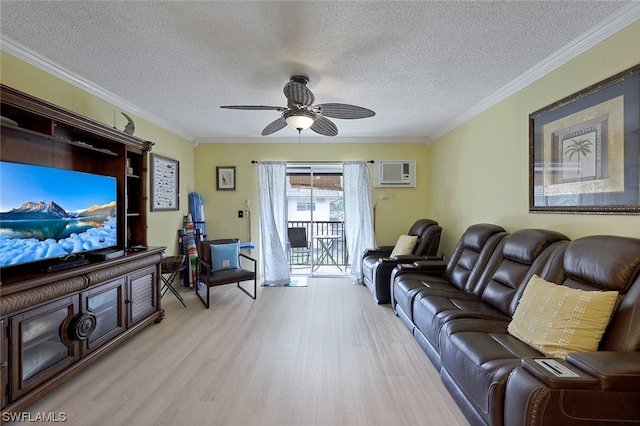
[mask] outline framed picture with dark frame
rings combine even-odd
[[[152,182],[151,211],[160,211],[179,210],[179,162],[156,154],[151,153],[151,176]]]
[[[625,214],[640,214],[640,65],[635,66],[535,112],[529,115],[529,212]]]
[[[236,179],[235,166],[216,166],[216,190],[236,190]]]

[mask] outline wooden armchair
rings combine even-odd
[[[257,261],[253,258],[244,254],[240,253],[238,239],[202,240],[198,245],[198,256],[196,266],[196,283],[195,290],[198,297],[208,310],[210,303],[210,287],[227,284],[237,283],[237,287],[252,298],[256,300],[257,284]],[[241,282],[253,280],[253,294],[240,285]],[[249,263],[252,269],[243,269],[242,264],[242,259]]]

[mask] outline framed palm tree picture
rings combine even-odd
[[[529,212],[640,214],[640,64],[533,113],[529,117]]]

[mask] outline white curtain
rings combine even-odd
[[[373,207],[371,191],[371,183],[368,165],[363,161],[351,161],[343,163],[344,200],[345,206],[345,232],[347,245],[351,262],[351,277],[353,283],[361,283],[361,266],[362,254],[366,249],[375,247],[375,238],[373,224]]]
[[[258,167],[258,187],[261,236],[262,258],[265,285],[277,285],[290,283],[290,272],[285,250],[286,212],[286,162],[259,162]]]

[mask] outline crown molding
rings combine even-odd
[[[188,133],[169,122],[141,108],[105,89],[54,62],[12,39],[4,35],[0,35],[0,42],[1,50],[37,68],[62,80],[120,108],[132,114],[142,118],[159,127],[175,134],[188,140],[193,141],[194,137]]]
[[[624,28],[640,19],[640,2],[634,2],[622,8],[610,17],[583,34],[564,47],[544,59],[525,73],[505,85],[498,90],[445,125],[428,136],[427,145],[431,145],[433,141],[512,95],[596,45]]]
[[[195,147],[202,143],[219,144],[267,143],[300,144],[322,143],[325,144],[358,144],[363,143],[374,144],[398,144],[402,143],[409,144],[427,144],[426,138],[401,138],[379,137],[336,137],[308,136],[302,135],[300,138],[296,137],[247,137],[243,138],[231,137],[226,138],[222,137],[197,137],[192,141]]]

